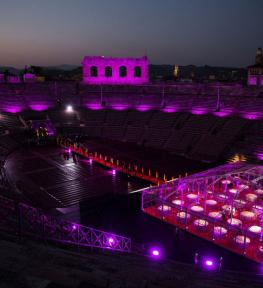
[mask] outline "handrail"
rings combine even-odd
[[[21,238],[26,237],[40,240],[73,245],[77,247],[90,247],[113,250],[123,252],[131,252],[131,239],[112,233],[103,231],[68,221],[45,213],[41,210],[23,203],[16,204],[13,200],[0,196],[0,230],[19,235]]]

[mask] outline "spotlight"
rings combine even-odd
[[[70,113],[73,112],[73,107],[70,105],[69,104],[66,108],[66,112]]]
[[[150,257],[152,257],[154,259],[160,259],[162,255],[161,256],[161,252],[160,248],[156,247],[154,247],[150,249]]]
[[[108,240],[108,242],[110,246],[114,245],[114,241],[115,242],[113,238],[111,237],[109,237]]]
[[[78,227],[74,224],[73,223],[72,230],[76,230],[77,228]]]
[[[116,175],[116,170],[114,168],[112,171],[112,175]]]
[[[89,159],[89,163],[92,164],[93,160],[91,159]]]
[[[160,254],[159,250],[153,250],[152,253],[153,256],[159,256]]]
[[[213,258],[209,256],[199,256],[199,255],[197,252],[195,255],[195,265],[199,267],[204,270],[211,271],[219,271],[221,270],[223,258],[221,256],[219,259]]]

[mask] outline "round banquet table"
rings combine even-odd
[[[218,211],[211,211],[213,212],[209,212],[208,215],[210,217],[214,219],[218,220],[222,218],[222,213]]]
[[[218,196],[222,202],[222,200],[224,200],[228,199],[228,196],[224,194],[219,194]]]
[[[173,204],[178,205],[180,206],[184,204],[184,201],[179,199],[176,199],[172,201]]]
[[[167,205],[160,205],[158,208],[158,210],[165,212],[172,210],[171,209],[171,207]]]
[[[179,222],[183,222],[189,219],[190,218],[190,214],[187,213],[183,211],[179,212],[176,214],[176,217]]]
[[[240,244],[238,245],[243,245],[247,244],[246,245],[250,243],[251,241],[249,237],[245,237],[244,235],[239,235],[235,237],[235,243]]]
[[[240,184],[239,187],[239,189],[243,189],[244,190],[249,188],[249,186],[244,184]]]
[[[253,202],[256,201],[257,197],[257,195],[252,193],[248,193],[247,195],[246,193],[246,200]]]
[[[229,224],[233,226],[241,226],[242,225],[242,221],[236,218],[232,218],[231,220],[231,218],[227,220],[228,224]]]
[[[191,194],[187,194],[186,196],[188,199],[189,200],[196,200],[198,197],[198,195],[193,193],[189,193]]]
[[[235,188],[231,188],[230,190],[229,188],[229,193],[234,194],[234,195],[238,193],[238,190]]]
[[[223,236],[227,234],[227,229],[223,227],[219,226],[215,226],[214,229],[214,235],[215,237],[219,237]]]
[[[205,201],[206,205],[210,206],[214,206],[217,205],[217,201],[212,199],[209,199]]]
[[[263,189],[259,189],[255,190],[255,193],[259,195],[263,195]]]
[[[262,228],[260,226],[254,225],[252,227],[251,225],[248,229],[249,231],[253,233],[258,235],[262,233],[261,232]]]
[[[203,212],[204,211],[203,207],[196,205],[191,207],[191,211],[196,212]]]
[[[252,220],[255,216],[255,213],[251,211],[242,211],[240,214],[240,216],[244,219],[248,220]]]
[[[198,230],[203,231],[207,229],[205,228],[207,228],[209,224],[208,221],[207,221],[203,219],[197,219],[194,221],[194,225]]]

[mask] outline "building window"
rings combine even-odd
[[[137,66],[134,68],[134,77],[141,77],[141,67]]]
[[[112,68],[110,66],[106,66],[108,67],[105,67],[105,77],[112,77]]]
[[[122,77],[126,77],[127,75],[127,68],[125,66],[121,66],[119,69],[119,76]]]
[[[98,75],[98,68],[96,66],[92,66],[90,69],[90,76],[93,77],[97,77]]]

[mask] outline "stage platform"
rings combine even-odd
[[[249,258],[259,263],[263,263],[263,247],[262,243],[263,235],[263,166],[258,166],[240,163],[228,164],[200,173],[187,177],[174,180],[159,186],[152,187],[145,190],[142,194],[142,208],[144,212],[178,227],[207,240],[212,241],[218,245]]]

